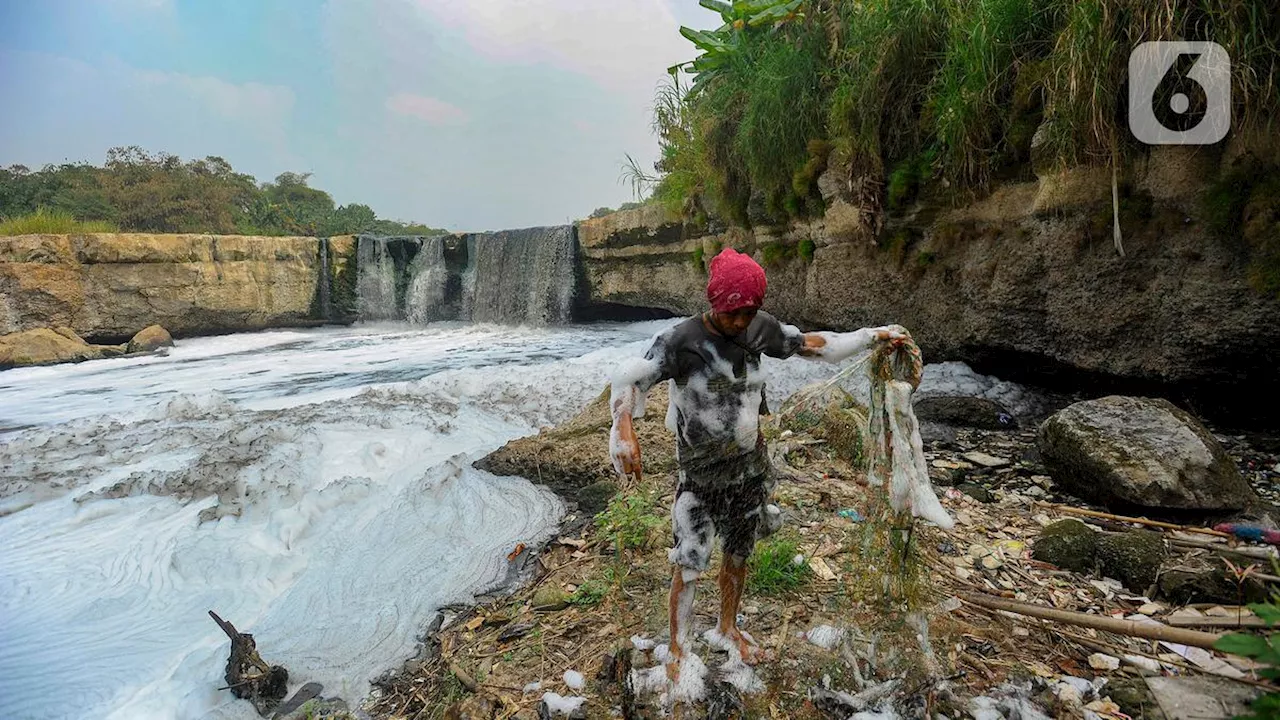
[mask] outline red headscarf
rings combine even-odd
[[[767,282],[764,269],[749,256],[738,252],[731,248],[727,248],[710,261],[710,277],[707,288],[707,297],[714,311],[726,313],[748,307],[758,308],[762,305],[767,287]]]

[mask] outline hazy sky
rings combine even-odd
[[[136,145],[189,158],[217,155],[264,181],[284,171],[313,172],[312,185],[329,191],[338,203],[367,203],[381,216],[465,231],[563,223],[632,198],[618,177],[625,152],[650,165],[658,150],[649,126],[653,90],[669,65],[694,57],[694,47],[679,35],[678,26],[714,27],[720,18],[687,0],[0,0],[0,166],[87,160],[99,165],[112,145]]]

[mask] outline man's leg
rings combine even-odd
[[[683,659],[692,629],[692,614],[697,572],[678,567],[674,569],[669,599],[669,610],[670,632],[669,657],[666,667],[667,675],[673,682],[678,680],[680,663]]]
[[[719,577],[719,587],[721,595],[720,616],[717,631],[724,640],[732,643],[736,646],[743,661],[748,664],[755,664],[766,656],[764,651],[745,633],[738,626],[737,619],[744,589],[747,570],[746,557],[726,553]]]
[[[693,605],[696,579],[709,563],[714,532],[714,526],[701,499],[696,492],[685,485],[682,479],[672,511],[674,546],[669,553],[669,559],[675,565],[669,599],[669,615],[671,638],[669,646],[670,656],[667,665],[667,674],[673,681],[678,679],[679,665],[685,654],[693,627]]]

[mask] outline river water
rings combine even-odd
[[[212,609],[255,637],[266,658],[291,670],[291,689],[311,680],[325,684],[325,693],[358,702],[376,677],[412,655],[423,627],[441,605],[467,601],[505,580],[508,554],[519,542],[534,545],[550,537],[565,511],[557,496],[520,478],[499,478],[472,468],[471,463],[509,440],[567,419],[599,393],[619,359],[641,354],[667,322],[539,328],[450,324],[419,326],[396,324],[262,332],[181,341],[168,355],[12,370],[0,374],[0,716],[7,718],[256,718],[253,708],[220,688],[229,641],[206,614]],[[831,375],[833,368],[818,363],[764,359],[770,406],[804,384]],[[953,364],[926,367],[926,384],[984,394],[1009,390]]]

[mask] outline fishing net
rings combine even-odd
[[[869,401],[860,452],[847,454],[865,458],[868,483],[874,487],[887,487],[887,500],[894,515],[922,518],[947,530],[953,526],[953,520],[942,507],[932,489],[919,433],[919,426],[912,409],[911,396],[920,383],[923,367],[922,354],[908,334],[907,340],[897,346],[881,342],[869,353],[847,365],[827,381],[809,386],[796,393],[783,404],[779,414],[784,418],[792,418],[802,425],[809,421],[815,424],[832,410],[833,397],[844,393],[843,388],[854,383],[865,383],[869,388]]]

